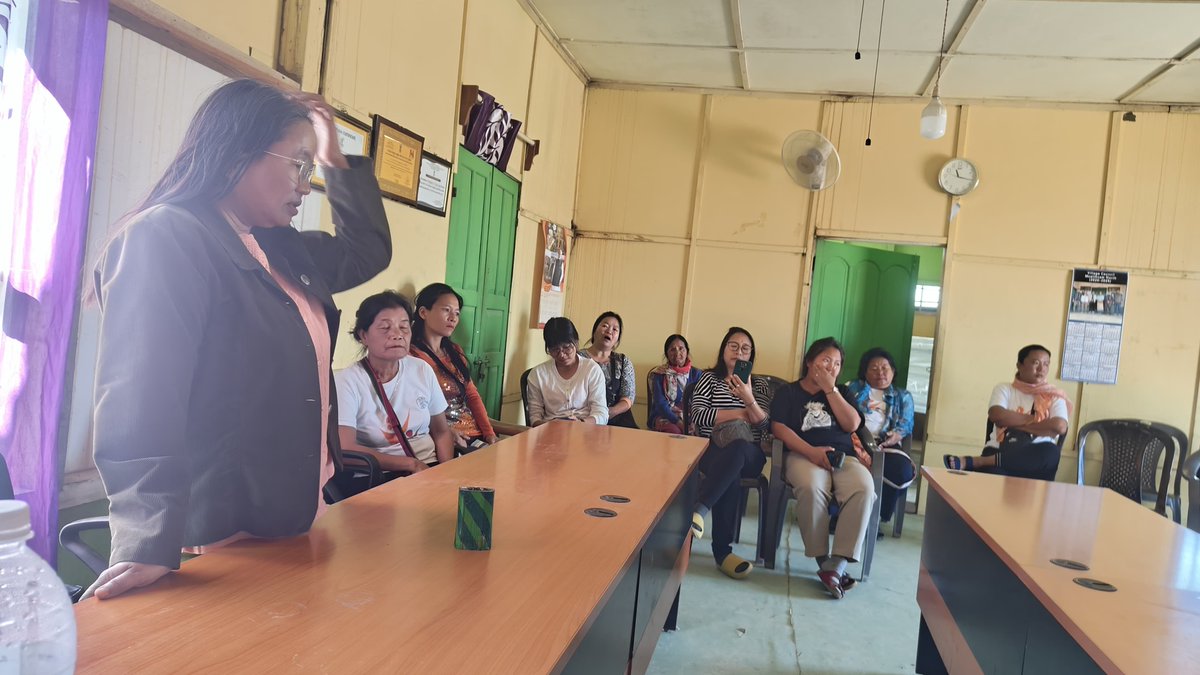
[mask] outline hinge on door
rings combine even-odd
[[[457,196],[457,189],[456,187],[452,187],[451,194],[451,198],[453,198]]]

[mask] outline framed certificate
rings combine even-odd
[[[374,160],[374,169],[381,191],[386,196],[410,204],[416,205],[424,138],[378,115],[374,115],[372,146],[372,156]]]
[[[423,152],[420,169],[418,189],[415,206],[419,209],[445,217],[451,186],[451,163],[428,152]]]
[[[344,155],[354,155],[369,156],[371,148],[370,140],[371,130],[369,126],[339,111],[334,117],[334,123],[337,134],[338,145]],[[312,188],[325,190],[325,180],[323,169],[319,164],[315,169],[311,181]]]

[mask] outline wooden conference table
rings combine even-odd
[[[1108,489],[925,468],[929,489],[918,591],[922,617],[916,667],[918,673],[1172,673],[1199,672],[1197,651],[1200,640],[1200,536]],[[1117,587],[1111,593],[1076,584],[1076,578],[1096,579]],[[1089,566],[1087,571],[1067,569],[1050,562],[1062,558]]]
[[[697,487],[696,467],[706,441],[641,431],[560,422],[546,425],[417,475],[394,481],[333,506],[306,535],[285,540],[241,542],[195,559],[155,585],[108,601],[89,600],[76,605],[79,672],[373,672],[456,673],[640,672],[645,669],[686,571],[689,523]],[[494,487],[494,548],[485,552],[456,550],[453,545],[459,486]],[[593,506],[616,511],[616,517],[598,518],[583,513]],[[628,496],[629,503],[602,502],[601,495]]]

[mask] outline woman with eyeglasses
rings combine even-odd
[[[760,446],[761,436],[768,426],[770,393],[765,379],[752,377],[746,363],[752,367],[756,354],[753,338],[747,329],[732,326],[723,338],[714,367],[699,377],[689,403],[691,426],[697,435],[710,439],[710,446],[701,459],[699,467],[704,474],[692,523],[693,538],[700,539],[706,534],[705,518],[711,516],[711,535],[714,560],[721,571],[733,579],[744,579],[752,572],[753,564],[732,552],[732,543],[740,502],[740,479],[756,477],[761,474],[766,458]],[[744,381],[739,372],[747,374]]]
[[[543,331],[545,349],[551,359],[531,369],[525,393],[529,426],[537,426],[553,420],[570,420],[602,425],[607,423],[609,410],[606,400],[604,376],[600,368],[593,360],[582,357],[578,351],[579,335],[573,323],[565,317],[555,317],[546,322]]]
[[[448,405],[446,416],[455,435],[456,451],[468,452],[498,440],[479,392],[471,377],[466,353],[451,338],[459,321],[464,298],[446,283],[435,283],[427,286],[418,293],[416,304],[416,316],[413,321],[412,354],[432,366]]]
[[[382,271],[391,259],[391,236],[370,159],[344,156],[338,148],[332,110],[320,97],[240,79],[219,87],[201,104],[174,159],[146,197],[122,223],[105,250],[93,274],[100,318],[93,439],[95,460],[110,500],[111,565],[88,591],[103,599],[152,583],[180,565],[182,551],[198,553],[242,539],[286,537],[305,533],[323,509],[322,488],[341,463],[331,363],[339,316],[332,294],[358,286]],[[323,167],[335,232],[300,232],[289,226],[310,189],[309,180],[316,164]]]

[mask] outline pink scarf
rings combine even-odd
[[[1059,388],[1047,383],[1036,385],[1030,384],[1014,379],[1012,386],[1019,391],[1035,398],[1032,414],[1035,414],[1035,422],[1041,422],[1047,418],[1052,403],[1055,398],[1061,398],[1066,405],[1069,415],[1073,410],[1073,405],[1065,392]]]

